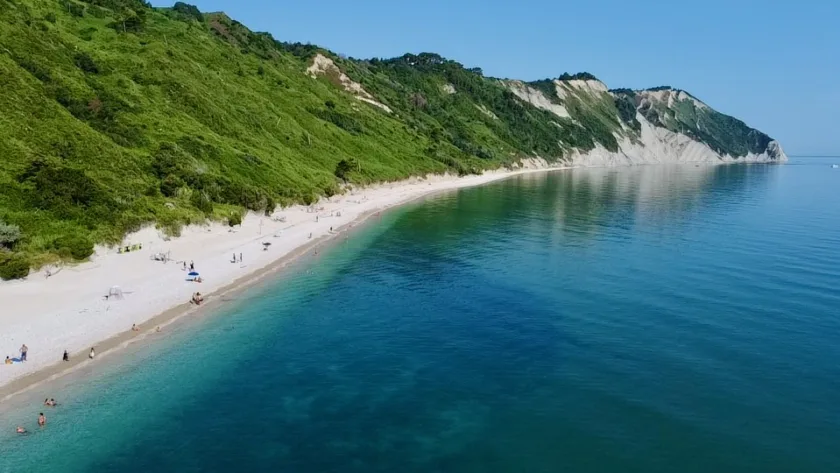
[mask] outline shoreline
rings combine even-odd
[[[358,190],[365,195],[363,200],[352,200],[356,193],[339,195],[319,202],[315,206],[344,206],[338,212],[348,210],[347,205],[354,206],[357,211],[345,218],[338,226],[332,225],[327,233],[322,230],[330,221],[330,217],[312,219],[312,212],[304,206],[295,206],[275,212],[275,214],[285,214],[304,212],[310,218],[291,222],[277,222],[285,225],[273,225],[275,232],[263,233],[265,217],[250,214],[243,220],[249,220],[250,227],[259,219],[259,232],[257,236],[243,241],[250,246],[261,240],[278,237],[278,232],[285,235],[296,230],[299,238],[289,241],[279,253],[268,250],[260,262],[252,267],[239,267],[245,272],[229,274],[227,279],[202,291],[206,302],[199,307],[186,302],[190,297],[175,299],[176,294],[186,292],[172,287],[174,280],[165,287],[172,290],[166,299],[168,303],[147,306],[142,299],[122,300],[117,303],[135,302],[133,314],[138,322],[129,322],[127,318],[121,328],[113,331],[110,327],[78,333],[78,329],[96,329],[95,321],[86,321],[83,314],[89,313],[87,308],[72,314],[73,310],[65,310],[63,315],[76,315],[71,325],[76,325],[78,334],[68,362],[60,361],[65,346],[46,347],[55,350],[53,357],[58,362],[30,364],[30,361],[0,368],[0,374],[11,368],[27,368],[16,376],[0,375],[0,404],[47,383],[89,366],[94,362],[89,360],[84,346],[96,347],[96,361],[104,356],[110,356],[135,343],[140,343],[157,333],[155,327],[166,327],[188,316],[204,313],[220,306],[226,301],[224,297],[244,290],[283,270],[314,249],[333,241],[338,237],[367,221],[370,217],[380,212],[448,191],[486,184],[524,174],[572,169],[568,166],[523,168],[515,170],[487,172],[481,175],[464,177],[440,176],[429,176],[425,179],[415,178],[394,183],[382,184]],[[15,294],[15,289],[27,286],[47,286],[54,282],[55,275],[49,280],[34,281],[39,274],[34,272],[27,280],[0,285],[0,300],[15,296],[18,301],[11,301],[12,308],[17,303],[18,307],[33,306],[32,301],[23,290]],[[107,273],[110,265],[105,263],[126,256],[117,254],[115,250],[98,248],[93,260],[70,270],[75,273]],[[231,231],[218,223],[200,227],[200,234],[209,233],[221,240]],[[181,237],[154,242],[159,244],[172,241],[177,244],[193,246],[202,242],[189,241],[191,236],[197,241],[201,235],[189,235],[190,231],[184,231]],[[41,326],[37,329],[49,328],[50,313],[37,313],[26,317],[34,318],[31,325]],[[108,316],[109,309],[101,310],[102,300],[85,298],[81,303],[88,307],[100,306],[98,314]],[[71,286],[85,285],[85,280],[96,279],[91,277],[67,279],[71,275],[65,275],[62,282]],[[14,341],[10,349],[9,342],[3,343],[2,350],[16,349],[15,343],[22,337],[0,333],[0,343],[6,337]],[[30,346],[29,359],[33,359],[34,346],[40,354],[44,344],[34,344],[24,341]],[[209,285],[195,286],[193,282],[178,285],[191,290],[204,288]],[[144,249],[135,253],[147,257],[157,244],[148,249],[144,244]],[[136,234],[127,236],[125,242],[136,241],[132,236],[152,232],[145,228]],[[159,278],[159,272],[144,268],[149,278]],[[149,260],[135,257],[132,263],[137,264],[142,262],[149,266]],[[5,326],[6,316],[11,319],[10,315],[0,315],[0,321]],[[131,332],[131,324],[136,323],[140,331]],[[222,257],[229,260],[230,253],[225,250]],[[310,230],[311,238],[301,239]],[[62,306],[61,301],[53,301],[53,305]],[[242,241],[228,241],[229,246]],[[313,227],[319,227],[318,235]],[[234,235],[228,240],[237,240]],[[247,245],[238,245],[240,250]],[[321,210],[324,214],[330,210]]]

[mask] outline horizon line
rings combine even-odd
[[[788,157],[797,158],[807,157],[814,158],[840,158],[840,155],[809,155],[805,154],[803,155],[788,155]]]

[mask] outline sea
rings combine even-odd
[[[0,472],[250,472],[529,473],[586,472],[840,473],[840,170],[830,168],[840,159],[793,158],[787,165],[661,166],[573,170],[521,175],[479,187],[438,194],[382,214],[274,276],[228,298],[215,309],[183,319],[144,341],[0,405]],[[40,406],[46,396],[61,402],[55,409]],[[47,427],[36,427],[38,412],[47,414]],[[30,435],[15,435],[15,424],[27,425]]]

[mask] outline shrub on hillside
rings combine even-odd
[[[272,196],[268,195],[267,197],[266,195],[265,214],[266,216],[270,216],[274,211],[277,205],[276,202]]]
[[[58,218],[86,220],[91,221],[95,218],[111,218],[119,206],[84,170],[66,166],[58,162],[41,159],[36,159],[17,177],[18,181],[25,186],[28,199],[33,207],[51,211]],[[96,209],[96,215],[92,214],[92,209]]]
[[[184,185],[183,181],[179,178],[172,175],[167,175],[161,182],[159,186],[161,194],[167,197],[174,197],[177,193],[180,188]]]
[[[200,210],[206,215],[212,214],[213,210],[213,203],[205,193],[200,191],[193,191],[191,198],[191,202],[193,206]]]
[[[11,249],[14,245],[21,237],[21,232],[19,226],[11,224],[6,224],[0,220],[0,248],[4,248],[3,247]]]
[[[70,14],[76,17],[84,17],[85,7],[81,5],[71,2],[67,2],[67,7]]]
[[[75,65],[84,72],[94,74],[99,74],[99,68],[93,59],[88,53],[84,52],[80,52],[75,55],[74,60]]]
[[[116,20],[108,25],[119,33],[139,33],[144,31],[146,22],[146,10],[142,6],[134,10],[128,8],[123,10],[116,16]]]
[[[0,279],[5,280],[21,279],[26,277],[29,273],[30,269],[30,264],[27,258],[21,253],[12,253],[4,251],[0,251]]]
[[[233,226],[241,225],[242,221],[242,217],[240,213],[238,212],[233,212],[228,219],[228,223],[230,227],[235,227]]]
[[[334,173],[336,177],[337,177],[343,181],[346,181],[349,173],[356,169],[357,164],[353,158],[343,159],[337,163]]]
[[[94,250],[94,245],[89,239],[82,235],[76,234],[71,234],[60,237],[56,239],[53,245],[59,252],[60,255],[64,255],[68,254],[77,260],[83,260],[91,256]]]
[[[335,182],[330,182],[323,187],[323,191],[324,195],[328,198],[332,197],[336,195],[340,192],[340,188],[337,186]]]
[[[48,82],[52,80],[52,77],[48,68],[47,67],[32,60],[28,58],[23,60],[23,58],[19,59],[16,58],[16,60],[21,67],[29,72],[38,79],[43,82]]]
[[[620,119],[634,130],[639,131],[641,130],[641,124],[636,118],[636,114],[637,112],[634,100],[629,95],[617,95],[615,99],[615,106],[618,111]]]
[[[364,130],[360,122],[355,118],[330,108],[313,111],[314,115],[323,120],[332,123],[342,129],[352,134],[361,134]]]

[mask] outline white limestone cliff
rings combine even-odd
[[[619,151],[613,152],[599,145],[587,152],[574,151],[570,157],[571,164],[579,167],[598,166],[611,166],[674,163],[718,164],[733,163],[782,163],[788,159],[781,146],[777,141],[772,141],[765,152],[758,154],[752,153],[738,157],[719,153],[704,143],[695,140],[685,134],[677,133],[653,125],[638,113],[637,118],[642,125],[640,137],[635,140],[622,136],[617,136],[619,143]]]

